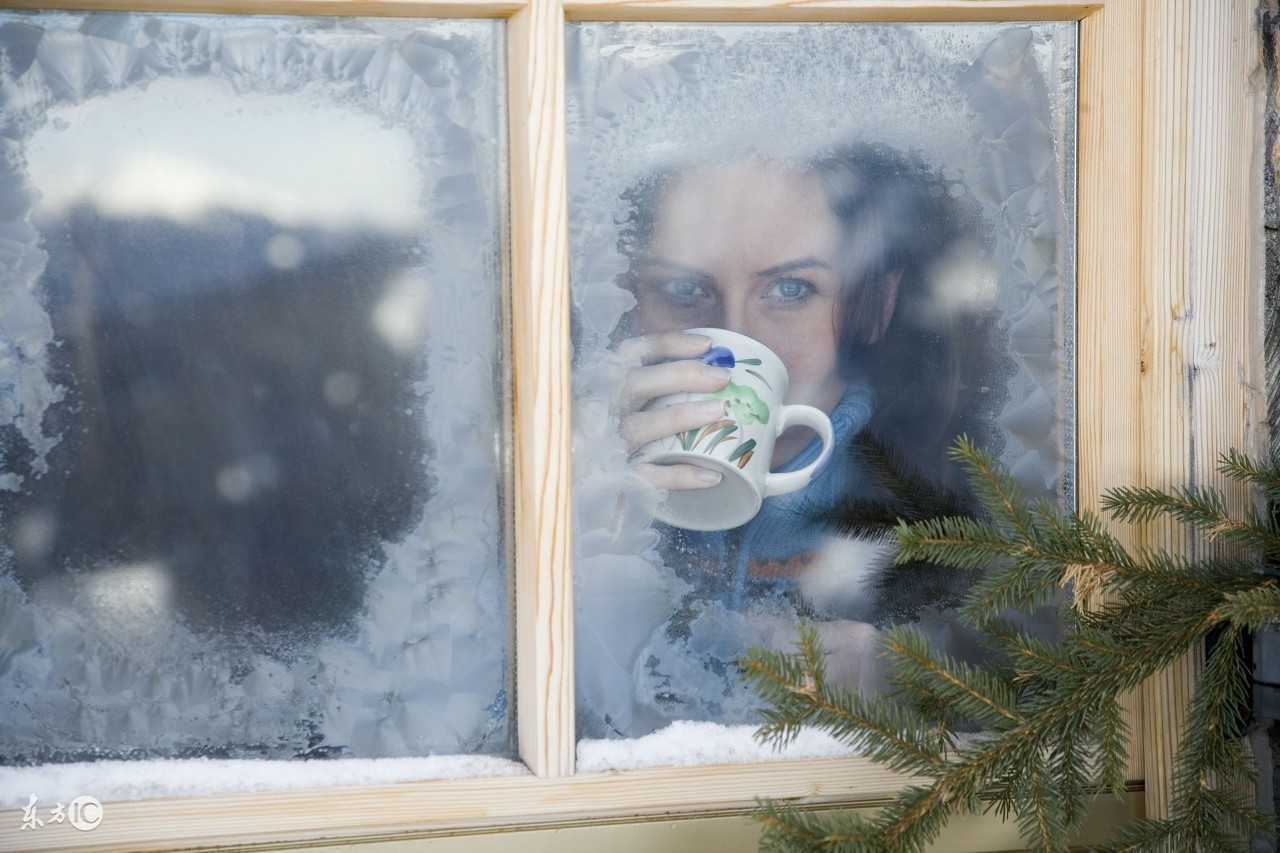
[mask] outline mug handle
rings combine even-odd
[[[776,435],[780,435],[791,426],[806,426],[814,430],[822,440],[822,450],[814,462],[797,471],[767,474],[764,483],[764,497],[786,494],[807,486],[818,469],[826,463],[833,451],[833,428],[829,417],[819,409],[806,405],[785,405],[781,409]]]

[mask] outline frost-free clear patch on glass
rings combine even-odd
[[[505,195],[504,46],[501,22],[6,13],[0,24],[0,763],[148,756],[309,757],[511,753],[504,489],[507,368],[502,357]]]
[[[1077,35],[1075,24],[757,25],[577,23],[568,28],[571,276],[575,337],[575,571],[578,721],[583,738],[639,737],[680,719],[755,724],[758,702],[739,680],[735,659],[751,644],[791,649],[799,619],[817,620],[834,679],[868,694],[887,688],[874,645],[882,630],[915,622],[945,649],[964,658],[976,649],[952,613],[975,574],[920,564],[893,567],[892,519],[966,512],[975,502],[947,451],[965,433],[998,455],[1034,497],[1073,503],[1074,115]],[[771,452],[760,430],[788,422],[793,404],[814,406],[832,422],[831,460],[799,486],[772,473],[802,471],[822,455],[816,433],[793,429],[779,435]],[[787,369],[789,383],[781,393],[768,357],[716,329],[742,334],[765,344]],[[710,328],[713,347],[678,333]]]

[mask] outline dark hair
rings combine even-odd
[[[876,391],[876,403],[866,431],[920,474],[955,488],[961,487],[945,453],[958,435],[966,433],[990,447],[998,440],[991,425],[1006,397],[1003,381],[994,381],[994,373],[1011,374],[1012,362],[1001,368],[993,338],[998,332],[995,309],[942,310],[934,291],[938,274],[961,246],[976,242],[981,226],[977,203],[918,158],[883,145],[855,144],[824,153],[810,161],[809,172],[818,178],[843,232],[839,359],[842,371],[861,372]],[[882,328],[884,307],[891,298],[895,303],[888,325]]]

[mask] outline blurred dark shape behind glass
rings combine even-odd
[[[62,572],[94,572],[112,566],[147,564],[164,573],[171,606],[193,627],[328,632],[345,624],[360,609],[365,567],[380,557],[381,543],[405,533],[426,500],[420,403],[411,386],[424,369],[379,336],[371,319],[390,282],[414,261],[411,240],[355,230],[336,237],[311,230],[282,231],[266,219],[218,210],[189,225],[158,218],[112,218],[83,205],[58,222],[41,223],[51,261],[39,285],[60,344],[52,353],[53,379],[70,391],[46,418],[45,429],[63,437],[49,456],[50,471],[17,496],[5,492],[0,505],[18,573],[28,583],[55,582]]]

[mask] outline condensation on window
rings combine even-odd
[[[575,594],[579,733],[586,738],[638,737],[677,720],[757,722],[758,701],[742,686],[735,661],[748,645],[790,648],[799,619],[817,619],[837,681],[869,694],[885,690],[886,676],[873,649],[880,630],[911,621],[953,654],[977,654],[952,609],[973,578],[891,569],[892,539],[818,534],[826,509],[860,499],[896,500],[904,493],[885,486],[897,470],[948,490],[962,508],[973,504],[944,449],[965,433],[995,453],[1033,497],[1074,504],[1073,339],[1076,25],[1070,23],[921,25],[815,24],[742,25],[575,23],[567,31],[571,280],[575,337]],[[835,366],[813,374],[844,394],[824,404],[836,423],[837,455],[820,480],[793,496],[766,498],[760,514],[738,529],[701,535],[653,521],[663,494],[638,467],[618,421],[638,410],[635,352],[622,344],[637,334],[687,327],[726,327],[759,337],[775,334],[795,387],[813,353],[838,347]],[[878,296],[841,301],[826,323],[782,333],[782,315],[738,299],[747,293],[776,306],[784,293],[794,319],[810,284],[794,277],[736,289],[734,263],[767,254],[777,236],[810,212],[808,186],[841,231],[832,256],[842,299],[855,272],[876,283]]]
[[[503,33],[500,22],[45,13],[0,16],[0,650],[0,764],[150,756],[369,757],[462,753],[512,754],[506,542],[507,367],[502,356],[506,202]]]

